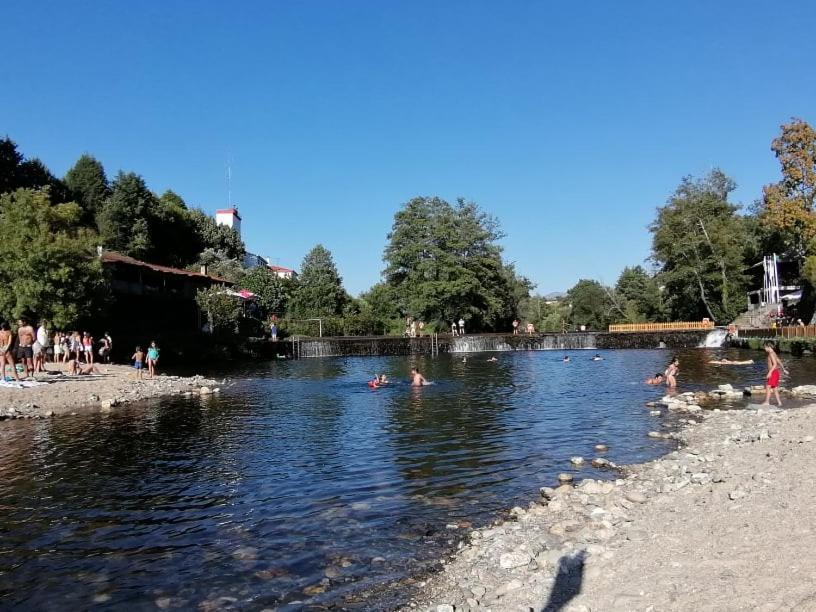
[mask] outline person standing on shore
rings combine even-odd
[[[22,318],[18,321],[17,340],[17,357],[23,365],[24,373],[26,378],[34,375],[33,352],[33,345],[35,341],[35,331],[26,318]]]
[[[270,330],[271,340],[274,342],[278,341],[277,340],[278,332],[278,328],[276,323],[274,321],[271,325]]]
[[[457,325],[455,321],[451,323],[451,332],[453,337],[456,337],[457,335]]]
[[[150,346],[147,352],[147,362],[149,374],[149,378],[154,378],[156,374],[156,368],[159,357],[160,350],[157,345],[156,341],[152,341]]]
[[[512,322],[513,331],[513,335],[517,335],[518,333],[519,323],[518,319],[514,319]]]
[[[465,323],[464,319],[460,317],[458,324],[459,328],[459,335],[464,337],[465,333]]]
[[[10,365],[14,379],[18,382],[20,379],[17,372],[12,348],[13,342],[13,336],[10,325],[7,321],[3,321],[0,325],[0,382],[5,381],[6,364]]]
[[[766,353],[767,357],[768,372],[766,376],[766,396],[763,405],[765,406],[770,405],[770,400],[772,391],[780,408],[782,404],[778,389],[782,371],[788,373],[775,351],[773,342],[769,341],[764,343],[764,349]]]
[[[140,346],[137,346],[134,353],[131,358],[133,362],[134,368],[136,371],[136,380],[143,380],[143,372],[144,354]]]
[[[93,348],[93,338],[89,332],[85,332],[82,341],[83,349],[85,356],[86,363],[92,364],[94,363]]]

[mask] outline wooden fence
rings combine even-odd
[[[806,326],[791,326],[771,328],[747,329],[740,329],[738,333],[738,337],[745,338],[816,338],[816,325],[810,325]]]
[[[609,326],[609,332],[645,332],[678,331],[709,330],[715,327],[714,322],[710,321],[702,321],[698,322],[677,322],[655,323],[615,324]]]

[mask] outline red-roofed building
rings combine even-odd
[[[287,268],[270,264],[268,267],[271,271],[275,273],[279,278],[292,279],[296,277],[297,273],[292,269]]]

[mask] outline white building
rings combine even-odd
[[[241,218],[236,207],[231,207],[233,208],[221,209],[216,211],[215,219],[217,224],[229,227],[237,232],[240,238],[241,232]]]

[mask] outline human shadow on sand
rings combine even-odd
[[[572,556],[565,555],[560,558],[556,578],[547,603],[542,607],[541,612],[557,612],[561,610],[576,596],[581,592],[584,571],[586,552],[583,550]]]

